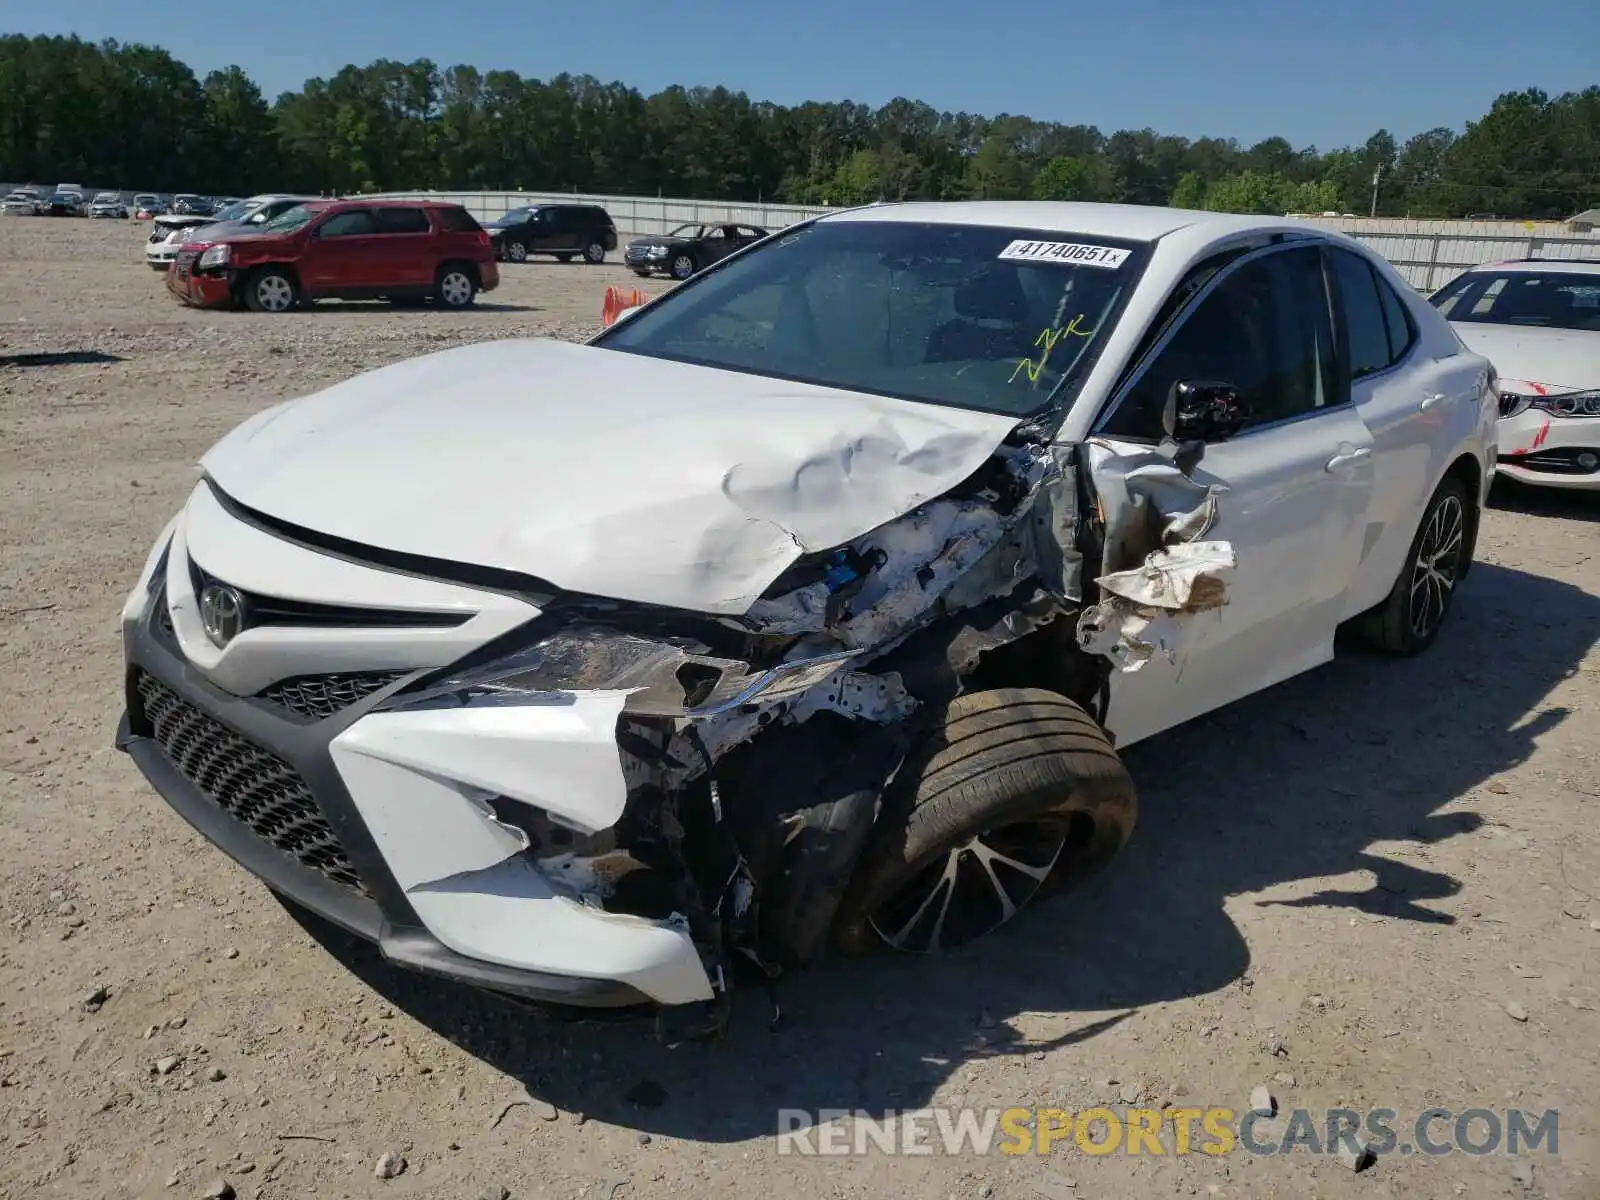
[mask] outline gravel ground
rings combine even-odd
[[[1595,1096],[1600,1089],[1600,503],[1499,493],[1449,629],[1426,657],[1401,664],[1356,654],[1128,752],[1144,805],[1139,833],[1116,866],[1087,890],[1044,906],[983,943],[939,962],[880,959],[826,966],[780,985],[786,1025],[772,1033],[764,996],[743,994],[725,1043],[664,1049],[646,1024],[577,1024],[388,969],[374,954],[287,910],[176,817],[110,745],[121,704],[117,612],[150,541],[195,481],[195,460],[222,432],[258,408],[408,355],[473,340],[535,334],[578,338],[597,326],[604,286],[637,282],[618,266],[514,266],[479,311],[456,315],[339,304],[285,317],[183,311],[140,260],[141,230],[127,223],[4,219],[0,221],[0,658],[8,684],[0,704],[0,1196],[201,1196],[221,1178],[241,1197],[724,1196],[806,1197],[1600,1196]],[[1386,1156],[1362,1173],[1311,1155],[1089,1156],[1063,1142],[1050,1155],[817,1159],[777,1153],[777,1109],[1190,1102],[1243,1108],[1262,1084],[1283,1110],[1388,1107],[1408,1120],[1426,1108],[1560,1109],[1558,1157]]]

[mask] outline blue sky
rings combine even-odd
[[[1008,112],[1113,129],[1151,127],[1168,134],[1233,136],[1246,144],[1274,134],[1323,149],[1361,141],[1381,126],[1400,137],[1442,124],[1458,129],[1502,92],[1535,85],[1555,94],[1600,83],[1600,0],[1216,0],[1187,4],[1174,0],[1069,0],[926,0],[922,3],[815,0],[766,7],[751,0],[695,0],[671,6],[637,0],[483,0],[471,5],[428,0],[276,0],[254,5],[153,0],[0,0],[0,30],[148,42],[170,49],[199,73],[236,62],[252,74],[270,97],[350,62],[426,57],[546,77],[565,71],[624,81],[648,93],[670,84],[721,84],[785,104],[807,99],[851,99],[876,105],[901,94],[950,111]]]

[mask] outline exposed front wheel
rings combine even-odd
[[[868,846],[840,908],[835,941],[846,951],[864,951],[876,940],[902,951],[928,953],[961,945],[1000,927],[1044,889],[1072,885],[1101,870],[1130,837],[1137,817],[1137,797],[1130,778],[1103,730],[1080,706],[1058,694],[1038,689],[1000,689],[959,696],[893,779]]]
[[[244,288],[245,305],[252,311],[262,313],[285,313],[295,307],[299,299],[299,289],[293,277],[279,269],[266,267],[250,277]]]
[[[436,299],[447,308],[462,309],[472,305],[477,295],[477,281],[464,267],[448,266],[441,271],[436,288]]]
[[[1466,484],[1452,476],[1443,480],[1428,503],[1403,568],[1386,600],[1361,618],[1358,626],[1368,641],[1380,649],[1399,656],[1412,656],[1426,649],[1436,637],[1453,602],[1454,593],[1468,564],[1471,498]]]
[[[599,240],[591,240],[585,245],[584,254],[585,260],[592,264],[602,264],[606,255],[605,245]]]

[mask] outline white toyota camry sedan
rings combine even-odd
[[[1466,345],[1489,358],[1497,369],[1501,404],[1499,472],[1521,483],[1552,488],[1600,490],[1600,262],[1535,258],[1483,265],[1463,273],[1431,297],[1433,304],[1449,319]]]
[[[117,741],[175,810],[277,893],[373,941],[392,962],[504,992],[571,1005],[653,1004],[706,1032],[719,1028],[740,965],[761,978],[829,951],[938,951],[994,930],[1038,895],[1100,870],[1133,833],[1137,797],[1116,750],[1330,660],[1337,627],[1355,621],[1382,650],[1412,655],[1433,642],[1468,571],[1495,448],[1498,394],[1489,361],[1465,348],[1443,316],[1356,241],[1292,221],[1107,204],[899,203],[837,213],[777,232],[643,306],[583,345],[536,338],[463,346],[380,369],[254,415],[203,457],[203,479],[155,543],[123,610],[127,707]]]

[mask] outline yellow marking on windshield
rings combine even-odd
[[[1026,373],[1029,383],[1037,381],[1057,343],[1068,334],[1085,338],[1092,338],[1098,330],[1083,331],[1078,324],[1087,317],[1085,313],[1080,313],[1064,326],[1057,328],[1045,328],[1035,342],[1035,347],[1043,347],[1044,352],[1037,362],[1027,357],[1020,359],[1007,383],[1014,382],[1019,374]]]

